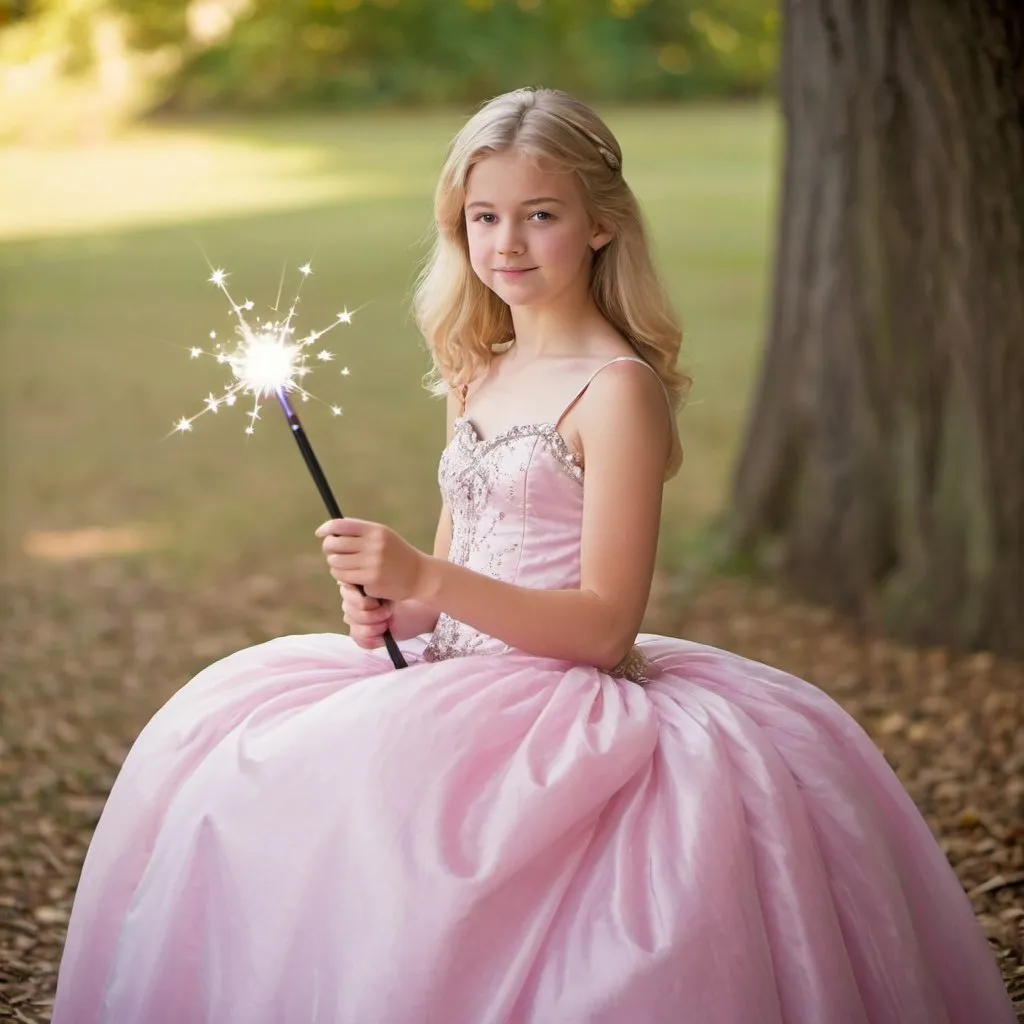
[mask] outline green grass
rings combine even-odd
[[[315,263],[301,306],[300,327],[321,326],[342,306],[363,307],[351,327],[337,329],[334,346],[353,373],[346,379],[323,367],[311,378],[311,389],[346,408],[340,421],[313,405],[302,407],[307,429],[347,514],[386,520],[419,545],[429,545],[437,515],[436,460],[443,437],[443,407],[420,388],[428,361],[407,310],[431,215],[431,194],[446,144],[460,122],[453,114],[221,122],[152,126],[91,148],[0,150],[0,258],[4,370],[0,386],[6,423],[5,524],[8,557],[19,559],[28,532],[145,523],[166,531],[170,560],[193,578],[241,564],[259,570],[316,547],[311,530],[326,517],[294,446],[273,407],[250,439],[239,411],[204,417],[191,435],[165,437],[175,418],[196,410],[224,376],[213,361],[189,361],[186,349],[228,323],[226,303],[209,284],[203,253],[229,270],[236,295],[272,302],[283,264]],[[626,153],[625,171],[648,215],[661,269],[687,326],[685,361],[696,381],[682,424],[687,462],[666,493],[662,565],[678,566],[687,544],[723,499],[762,340],[776,166],[777,121],[771,108],[760,106],[606,110]]]

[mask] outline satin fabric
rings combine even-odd
[[[863,730],[820,689],[775,669],[693,642],[651,635],[638,637],[650,680],[643,685],[584,666],[516,651],[457,623],[402,645],[412,667],[395,672],[383,652],[366,652],[336,633],[285,637],[234,654],[200,673],[161,709],[136,740],[116,781],[88,852],[72,914],[54,1011],[57,1024],[1014,1024],[1010,1003],[962,888],[907,794]],[[557,419],[483,441],[463,419],[442,459],[441,483],[455,519],[453,558],[523,586],[578,586],[583,472],[558,433]]]

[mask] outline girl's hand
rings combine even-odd
[[[389,627],[393,609],[391,602],[381,602],[374,598],[364,596],[356,587],[345,584],[339,584],[342,597],[343,618],[349,629],[349,634],[360,648],[373,649],[383,646],[382,635]]]
[[[392,530],[380,524],[353,519],[336,519],[323,524],[315,533],[322,539],[322,548],[333,576],[339,583],[363,587],[372,597],[394,601],[407,600],[416,596],[425,572],[427,556],[410,545]]]

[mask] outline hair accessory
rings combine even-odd
[[[597,143],[597,147],[598,151],[611,170],[616,172],[620,170],[621,165],[619,160],[612,151],[602,144]]]
[[[598,135],[565,115],[548,110],[549,115],[587,138],[594,146],[610,170],[618,173],[621,169],[621,160],[606,144]]]
[[[619,171],[621,167],[621,163],[619,159],[611,149],[603,142],[599,136],[587,129],[575,124],[573,125],[591,141],[609,168],[615,172]]]

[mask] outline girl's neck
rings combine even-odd
[[[580,302],[541,307],[512,307],[511,311],[514,331],[516,361],[579,355],[586,355],[587,340],[608,330],[608,326],[589,294]]]

